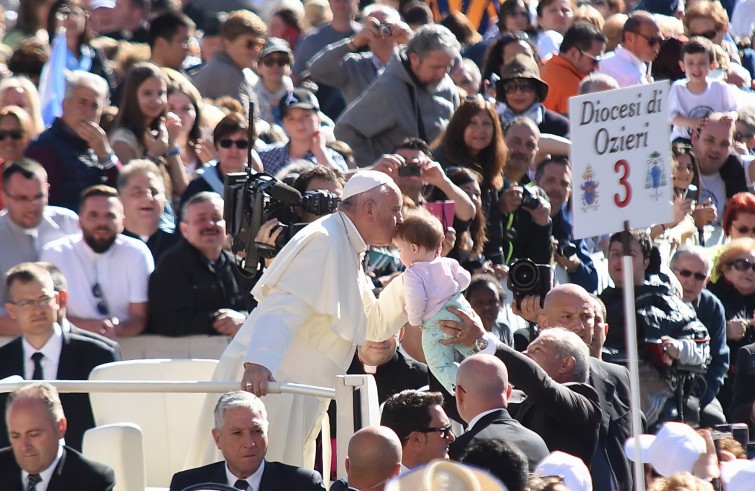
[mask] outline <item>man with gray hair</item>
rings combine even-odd
[[[354,35],[331,44],[322,49],[311,61],[309,67],[310,76],[319,82],[327,84],[340,89],[347,105],[357,99],[362,93],[384,70],[386,66],[396,55],[398,46],[405,44],[412,35],[411,29],[402,21],[398,12],[391,6],[375,3],[367,6],[363,11],[363,28]],[[369,51],[362,51],[366,46]]]
[[[194,485],[204,483],[216,483],[229,485],[238,489],[260,491],[271,491],[277,489],[293,489],[305,491],[320,491],[325,489],[320,475],[316,472],[276,462],[270,462],[265,459],[269,440],[268,430],[267,411],[262,401],[251,393],[243,391],[233,391],[222,394],[214,410],[214,425],[212,435],[216,445],[223,455],[224,461],[175,473],[170,484],[170,491],[179,491]]]
[[[729,367],[729,359],[730,351],[726,341],[726,329],[727,325],[724,308],[720,300],[704,287],[708,282],[712,265],[710,257],[701,246],[681,246],[670,260],[670,268],[680,282],[684,300],[691,303],[695,310],[699,321],[707,328],[710,338],[711,361],[704,376],[706,384],[705,391],[700,398],[700,422],[703,427],[709,427],[727,422],[722,405],[716,398],[722,386]]]
[[[616,89],[620,88],[619,84],[614,78],[607,74],[593,72],[581,80],[578,90],[578,95],[583,95]]]
[[[390,153],[406,137],[418,137],[428,142],[432,141],[442,133],[460,101],[458,92],[448,73],[459,58],[460,45],[452,33],[445,27],[438,25],[426,25],[417,30],[405,48],[400,49],[397,57],[390,62],[381,76],[342,114],[335,127],[335,136],[352,147],[358,165],[363,166],[373,162],[382,154]]]
[[[77,211],[80,192],[89,186],[106,183],[114,187],[120,164],[109,144],[106,133],[99,125],[101,114],[107,102],[109,89],[106,81],[97,75],[82,71],[75,71],[66,75],[66,86],[64,98],[62,102],[62,115],[27,146],[26,155],[41,163],[47,172],[49,181],[49,204]]]

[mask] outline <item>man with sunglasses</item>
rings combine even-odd
[[[588,22],[577,22],[566,31],[558,53],[545,62],[542,70],[541,77],[550,87],[547,95],[543,103],[548,109],[565,115],[568,114],[568,101],[571,96],[577,95],[581,80],[587,75],[597,69],[606,45],[606,38],[598,28]]]
[[[438,392],[424,392],[416,390],[405,390],[388,398],[384,403],[380,424],[389,428],[396,433],[402,445],[402,453],[401,474],[421,467],[436,459],[449,459],[449,446],[454,442],[456,438],[451,428],[451,421],[443,409],[443,395]]]
[[[136,336],[145,329],[147,318],[147,283],[154,266],[153,256],[144,242],[123,235],[124,211],[116,190],[105,185],[97,185],[86,189],[82,193],[79,217],[80,234],[72,235],[47,244],[42,251],[41,260],[52,263],[60,269],[69,283],[70,298],[68,305],[69,320],[76,326],[111,338]]]
[[[709,273],[712,267],[710,257],[703,248],[684,246],[678,249],[671,259],[670,268],[682,286],[683,299],[694,306],[699,321],[707,328],[710,338],[711,361],[705,374],[706,389],[700,399],[701,417],[701,426],[708,427],[727,422],[720,402],[716,398],[722,385],[730,364],[729,357],[730,351],[726,341],[726,323],[725,310],[720,300],[705,287],[710,277]]]
[[[620,87],[625,87],[650,83],[652,79],[649,73],[648,66],[656,57],[664,40],[659,27],[653,16],[646,11],[635,11],[628,18],[623,27],[622,32],[621,42],[612,53],[608,54],[600,63],[599,71],[611,76],[619,83]]]
[[[117,360],[114,349],[97,340],[63,330],[58,323],[59,295],[55,291],[50,273],[41,265],[33,263],[22,263],[9,271],[5,282],[8,289],[5,306],[20,328],[22,334],[0,349],[0,378],[17,375],[27,380],[87,380],[92,369],[99,365]],[[85,430],[95,426],[88,394],[61,394],[60,398],[68,421],[68,428],[65,435],[66,445],[80,451]],[[9,446],[6,425],[0,425],[0,448]],[[8,394],[1,394],[0,407],[5,408]]]
[[[39,163],[27,158],[23,158],[17,161],[6,164],[2,172],[2,194],[6,210],[0,214],[0,271],[5,272],[19,263],[39,260],[39,256],[42,246],[54,240],[76,233],[78,229],[76,213],[68,209],[47,205],[48,193],[47,173]],[[13,319],[9,317],[4,307],[0,305],[0,336],[16,336],[19,332],[18,327]],[[0,281],[0,299],[5,297],[5,283]]]

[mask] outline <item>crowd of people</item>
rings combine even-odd
[[[0,336],[13,339],[0,348],[0,378],[86,379],[95,366],[122,358],[117,340],[141,335],[229,337],[214,379],[240,381],[240,391],[206,399],[189,459],[197,468],[176,473],[171,490],[209,481],[255,490],[278,484],[320,490],[326,469],[311,471],[318,446],[329,445],[328,435],[317,436],[330,400],[267,392],[270,381],[333,387],[337,374],[373,374],[383,408],[381,426],[362,428],[336,458],[347,459],[347,474],[332,489],[388,489],[397,475],[415,490],[420,473],[474,480],[498,479],[510,490],[632,490],[632,461],[645,464],[649,490],[738,489],[755,468],[723,461],[746,459],[749,441],[740,428],[755,429],[755,182],[754,0],[668,2],[644,0],[507,0],[478,11],[440,13],[436,4],[415,0],[231,0],[221,3],[198,0],[0,0],[0,53],[0,271]],[[573,192],[586,178],[572,174],[569,124],[570,97],[667,80],[673,220],[643,229],[585,238],[574,238]],[[55,489],[55,479],[79,479],[76,489],[111,489],[113,472],[80,456],[84,432],[95,424],[87,394],[62,394],[43,384],[1,396],[7,424],[0,427],[1,478],[27,489]],[[633,452],[622,263],[625,243],[631,250],[645,451],[641,457]],[[36,420],[49,422],[41,457],[31,462],[26,449]],[[250,176],[243,199],[226,191],[227,174]],[[675,466],[651,457],[679,451]],[[455,435],[451,421],[467,430]]]

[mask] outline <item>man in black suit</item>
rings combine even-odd
[[[0,449],[0,489],[7,491],[38,490],[43,488],[49,491],[108,491],[113,489],[115,482],[114,473],[109,467],[89,460],[70,447],[61,445],[60,441],[66,434],[67,421],[56,388],[46,383],[38,383],[16,389],[11,395],[6,414],[7,429],[11,436],[11,448]]]
[[[216,444],[226,460],[204,466],[179,472],[174,475],[170,485],[170,491],[179,491],[190,486],[203,483],[217,483],[229,485],[238,489],[252,489],[256,491],[268,491],[294,489],[304,491],[325,491],[321,476],[316,472],[276,462],[265,461],[268,443],[268,426],[267,413],[263,402],[251,393],[243,391],[232,391],[222,395],[215,408],[215,428],[211,431]]]
[[[627,491],[632,489],[632,471],[623,449],[624,442],[632,436],[630,415],[629,374],[625,367],[603,361],[591,356],[589,360],[590,368],[590,376],[588,382],[597,392],[603,414],[600,429],[598,446],[591,467],[594,490],[599,491],[609,491],[617,489]],[[601,308],[600,318],[605,320],[605,307],[599,299],[593,297],[581,286],[574,284],[563,284],[552,289],[545,298],[542,312],[538,318],[538,324],[542,330],[554,327],[562,327],[577,334],[589,347],[592,343],[595,329],[605,329],[605,325],[596,326],[596,309]]]
[[[532,341],[523,354],[499,342],[496,347],[495,356],[504,362],[508,370],[510,383],[527,394],[527,398],[520,406],[514,416],[524,426],[534,431],[541,436],[551,451],[559,450],[580,458],[589,466],[596,450],[602,415],[597,392],[587,382],[589,375],[589,347],[575,334],[563,328],[552,328],[542,331],[538,338]],[[486,333],[478,316],[471,317],[459,309],[449,308],[461,321],[442,321],[441,328],[450,338],[441,342],[446,344],[459,343],[469,347],[478,345]]]
[[[450,445],[449,452],[451,459],[459,461],[466,448],[476,441],[500,438],[514,445],[526,455],[530,471],[534,471],[535,466],[550,453],[543,439],[536,433],[526,428],[509,414],[507,407],[512,388],[508,381],[508,375],[506,367],[499,359],[491,355],[477,354],[466,358],[459,367],[456,379],[456,403],[461,417],[469,424],[467,432],[460,436]]]
[[[398,476],[401,469],[402,453],[402,447],[398,437],[391,429],[384,426],[371,426],[360,429],[352,436],[349,442],[346,463],[348,490],[368,490],[383,491],[388,480]]]
[[[9,270],[6,280],[8,296],[6,306],[9,315],[16,320],[22,335],[0,348],[0,378],[17,375],[30,379],[86,380],[94,367],[117,360],[113,348],[99,341],[71,332],[64,331],[58,323],[59,295],[55,292],[51,276],[45,268],[35,263],[23,263]],[[63,394],[60,398],[65,411],[68,415],[67,422],[66,442],[68,446],[80,451],[84,432],[95,425],[88,394]],[[9,441],[3,425],[0,432],[0,447],[7,446]],[[8,395],[3,393],[0,397],[0,407],[4,407]]]

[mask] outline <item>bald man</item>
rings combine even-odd
[[[603,413],[599,435],[598,447],[592,463],[593,484],[596,490],[631,489],[631,468],[623,450],[623,444],[631,435],[631,423],[629,411],[629,375],[627,369],[621,366],[605,362],[591,356],[589,360],[590,374],[588,382],[597,391]],[[543,309],[537,320],[542,330],[559,326],[577,334],[587,345],[591,346],[595,328],[595,301],[585,289],[575,284],[562,284],[552,289],[545,297]]]
[[[468,424],[468,430],[449,446],[449,457],[454,460],[459,460],[466,448],[474,442],[496,438],[500,438],[514,445],[526,455],[530,471],[534,470],[537,463],[549,454],[546,444],[538,434],[526,428],[509,414],[507,407],[512,388],[508,381],[508,372],[502,361],[492,355],[478,354],[466,358],[459,367],[456,379],[456,401],[459,414]]]
[[[401,443],[395,432],[389,428],[382,426],[369,426],[361,429],[354,434],[349,442],[346,466],[349,490],[371,490],[382,491],[387,481],[392,478],[398,476],[401,469],[402,451]]]

